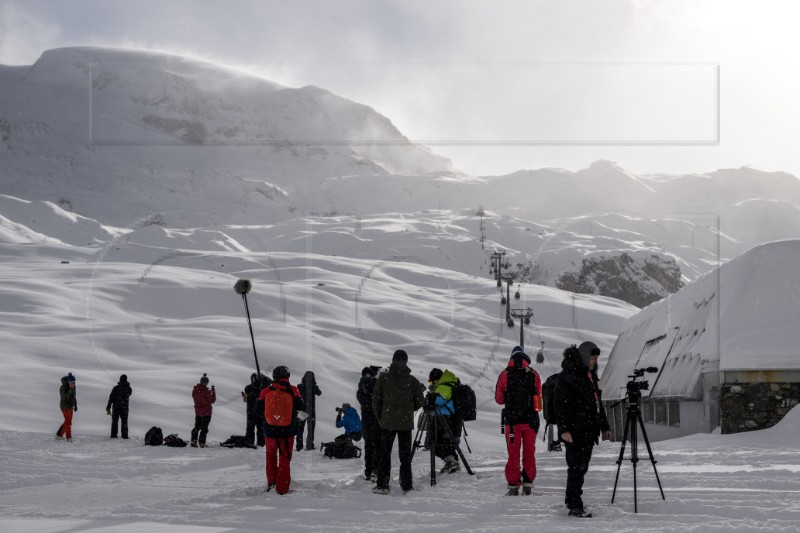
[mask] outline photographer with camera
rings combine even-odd
[[[362,437],[362,424],[357,410],[348,403],[344,403],[341,407],[334,407],[337,413],[336,424],[336,428],[344,428],[344,434],[337,437],[336,440],[349,439],[352,441],[360,441]]]
[[[443,371],[438,368],[433,368],[429,374],[429,391],[424,402],[427,409],[436,409],[441,416],[429,417],[428,422],[427,435],[435,437],[434,447],[436,456],[444,461],[444,465],[439,473],[457,473],[461,468],[455,448],[460,441],[462,426],[461,419],[456,416],[454,403],[452,399],[454,387],[458,380],[454,373],[447,369]],[[434,426],[439,423],[439,427]],[[446,423],[447,428],[443,427]]]
[[[212,414],[212,405],[216,400],[216,394],[214,386],[208,387],[209,379],[204,372],[199,384],[196,384],[192,391],[195,413],[195,423],[191,433],[191,446],[205,448],[206,446],[206,438]]]
[[[582,517],[592,517],[585,510],[582,498],[584,478],[590,462],[593,448],[601,431],[604,440],[609,440],[611,436],[610,428],[601,401],[601,393],[598,387],[597,362],[600,352],[596,344],[588,341],[577,347],[573,345],[564,350],[561,373],[554,389],[555,421],[566,449],[567,479],[565,503],[569,511],[569,516]]]

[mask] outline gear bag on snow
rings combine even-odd
[[[231,448],[245,448],[256,449],[257,447],[247,440],[246,436],[238,435],[231,435],[230,438],[220,444],[220,446]]]
[[[159,446],[163,444],[163,434],[161,428],[154,426],[147,431],[145,436],[144,443],[146,445],[155,446]]]
[[[291,391],[291,386],[287,383],[273,382],[268,388],[264,401],[264,415],[266,424],[272,426],[285,427],[291,425],[293,418],[294,395]]]
[[[334,441],[326,443],[322,443],[319,450],[323,453],[325,457],[342,459],[359,458],[361,457],[361,448],[353,444],[351,439],[343,436],[339,436]]]
[[[539,428],[539,417],[534,407],[534,396],[537,392],[535,377],[530,367],[519,367],[513,366],[507,368],[507,387],[505,393],[504,424],[509,425],[529,423],[536,432]]]
[[[179,434],[171,434],[163,438],[163,445],[170,447],[185,447],[189,444],[177,435]]]

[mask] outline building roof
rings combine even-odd
[[[621,399],[625,394],[625,385],[634,369],[653,366],[659,369],[656,374],[644,374],[650,385],[649,390],[643,392],[643,397],[660,398],[674,397],[699,398],[701,394],[700,376],[707,371],[768,370],[800,370],[800,239],[766,243],[748,251],[688,285],[678,292],[649,306],[625,321],[601,377],[604,400]]]

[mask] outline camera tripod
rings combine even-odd
[[[621,466],[623,459],[628,437],[630,435],[631,446],[630,451],[630,460],[633,466],[634,498],[634,507],[635,513],[638,512],[637,499],[637,481],[636,472],[637,464],[639,460],[637,446],[637,422],[645,442],[651,464],[652,464],[661,495],[665,501],[665,498],[656,467],[656,463],[644,425],[641,415],[640,407],[641,393],[637,395],[629,394],[624,432],[619,457],[617,461],[618,466],[611,503],[613,504],[614,502]]]
[[[443,428],[445,436],[452,443],[466,470],[470,475],[474,475],[461,449],[450,428],[447,418],[439,412],[435,406],[430,407],[425,407],[418,419],[418,428],[412,445],[411,456],[412,461],[416,449],[423,447],[422,440],[422,436],[423,432],[427,432],[430,439],[429,445],[430,455],[430,479],[431,486],[436,486],[436,445],[439,428]]]

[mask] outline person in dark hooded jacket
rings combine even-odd
[[[388,371],[380,374],[374,387],[372,407],[381,428],[381,437],[377,484],[372,491],[378,494],[388,494],[391,468],[391,455],[394,441],[397,436],[400,462],[400,486],[405,493],[413,489],[413,479],[411,465],[412,432],[414,428],[414,413],[424,405],[424,386],[413,376],[407,364],[409,355],[403,350],[396,350]]]
[[[112,417],[110,438],[118,438],[118,426],[121,425],[121,435],[122,439],[128,439],[128,427],[129,399],[132,394],[132,389],[127,379],[127,375],[122,374],[117,385],[113,387],[109,397],[106,409],[107,414]]]
[[[310,450],[315,450],[314,439],[316,419],[315,406],[315,397],[321,395],[321,391],[317,385],[313,371],[306,371],[300,383],[297,388],[303,399],[305,407],[305,411],[308,416],[305,421],[299,422],[298,426],[296,444],[297,450],[300,451],[304,449],[303,436],[306,426],[308,430],[305,445],[305,449]]]
[[[593,448],[601,432],[605,441],[611,438],[610,428],[602,405],[596,370],[600,351],[594,343],[588,342],[582,344],[580,349],[574,345],[565,349],[561,372],[554,390],[554,408],[556,417],[555,424],[559,427],[560,437],[565,446],[565,456],[567,464],[567,483],[564,504],[568,507],[570,516],[585,517],[592,516],[585,511],[582,499],[582,488],[591,457]]]
[[[373,390],[377,379],[377,374],[381,367],[369,366],[363,369],[356,396],[359,402],[361,409],[362,432],[364,441],[364,451],[365,479],[377,482],[378,460],[378,449],[380,441],[380,427],[372,407]]]
[[[508,453],[508,459],[505,469],[505,475],[508,486],[507,496],[517,496],[521,485],[523,495],[530,495],[536,474],[535,443],[540,424],[538,412],[541,408],[542,386],[540,376],[531,366],[531,359],[520,346],[516,346],[513,350],[506,368],[500,373],[496,385],[495,397],[496,403],[503,406],[503,423]],[[522,469],[520,465],[520,455],[522,459]]]
[[[259,375],[252,373],[250,379],[250,384],[245,387],[242,394],[246,405],[247,413],[245,438],[248,444],[255,444],[259,447],[264,447],[263,418],[263,411],[259,411],[256,406],[259,397],[262,390],[268,386],[272,382],[269,378],[263,374]]]

